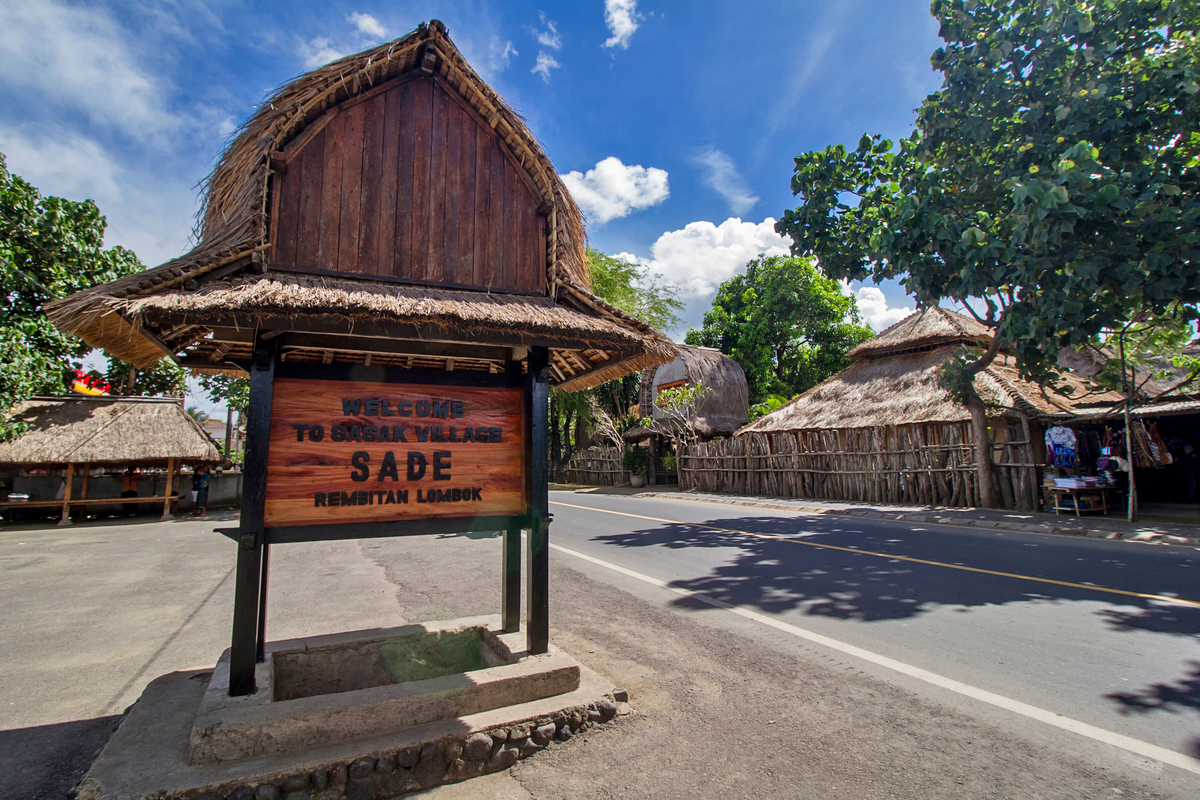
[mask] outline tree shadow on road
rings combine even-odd
[[[938,544],[945,538],[896,537],[888,532],[857,529],[846,523],[814,518],[760,517],[712,519],[701,525],[666,523],[656,527],[599,537],[595,540],[624,548],[647,547],[729,549],[731,557],[707,574],[671,584],[733,604],[775,613],[797,610],[810,615],[868,622],[912,618],[945,606],[967,613],[974,608],[1017,602],[1103,601],[1120,603],[1124,608],[1100,611],[1112,628],[1200,637],[1200,607],[1166,606],[1147,598],[1107,595],[1086,588],[994,575],[998,573],[1104,587],[1122,585],[1127,566],[1119,557],[1056,559],[1053,565],[1038,562],[1044,544],[1019,539],[1004,552],[960,532],[954,554]],[[673,602],[679,607],[708,608],[702,601],[684,597]],[[1182,575],[1177,586],[1164,586],[1161,591],[1184,591],[1189,585]],[[932,565],[908,559],[940,562]]]
[[[1094,612],[1114,631],[1156,633],[1200,639],[1200,607],[1170,604],[1162,600],[1101,592],[1084,586],[1129,589],[1129,575],[1139,568],[1137,552],[1095,548],[1098,543],[1073,540],[1046,543],[1032,537],[1013,536],[1013,547],[997,548],[983,537],[1002,535],[963,531],[899,538],[889,531],[820,518],[748,517],[711,519],[700,525],[672,523],[599,537],[595,540],[623,548],[716,549],[729,551],[722,562],[705,575],[673,581],[671,585],[731,604],[774,614],[791,611],[819,617],[867,622],[910,619],[945,607],[961,613],[992,606],[1022,602],[1102,602],[1109,605]],[[1194,662],[1191,673],[1174,684],[1154,684],[1136,692],[1107,695],[1127,713],[1200,711],[1200,662]],[[1194,599],[1193,569],[1179,569],[1179,575],[1161,574],[1152,594]],[[712,606],[695,597],[680,597],[672,602],[678,608],[706,610]],[[1200,739],[1194,746],[1200,758]]]

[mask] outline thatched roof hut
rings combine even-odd
[[[662,419],[662,414],[653,404],[659,393],[669,387],[702,384],[714,391],[701,400],[695,425],[696,431],[702,439],[731,435],[748,420],[749,395],[747,379],[740,365],[716,349],[677,344],[679,354],[673,361],[647,370],[642,373],[639,412],[642,418]],[[638,441],[651,435],[656,428],[639,427],[630,431],[625,437],[631,441]]]
[[[168,356],[197,371],[236,372],[250,359],[255,329],[288,332],[281,344],[282,360],[498,372],[524,347],[549,346],[552,383],[568,389],[585,388],[672,359],[676,348],[664,335],[592,295],[585,257],[584,218],[526,123],[472,70],[436,19],[401,38],[311,71],[277,90],[242,127],[206,181],[196,247],[176,260],[53,303],[46,311],[58,327],[139,367]],[[471,344],[470,350],[454,351],[447,343]]]
[[[941,368],[961,346],[986,347],[992,336],[988,328],[964,316],[937,306],[916,312],[848,353],[850,366],[771,413],[738,430],[737,435],[785,431],[858,428],[919,423],[968,421],[970,414],[940,386]],[[1073,390],[1069,398],[1021,379],[1012,359],[1002,354],[975,378],[975,389],[996,416],[1021,414],[1034,419],[1065,419],[1082,410],[1119,400],[1114,393],[1092,391],[1083,378],[1068,374],[1060,383]]]
[[[170,398],[87,396],[35,397],[16,406],[8,417],[11,422],[26,423],[29,430],[13,441],[0,444],[0,466],[19,466],[27,468],[61,468],[71,464],[87,464],[97,466],[167,466],[171,461],[195,465],[219,463],[222,459],[216,444],[184,409],[179,400]]]

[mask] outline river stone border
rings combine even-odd
[[[163,800],[381,800],[508,769],[517,762],[557,743],[566,742],[582,731],[610,722],[619,715],[630,713],[627,691],[617,689],[590,704],[571,707],[549,716],[539,716],[518,724],[461,735],[447,736],[421,745],[366,754],[348,761],[338,761],[318,768],[273,778],[265,783],[234,783],[198,788],[175,794],[162,795]]]

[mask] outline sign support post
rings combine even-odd
[[[549,581],[548,550],[548,529],[550,521],[548,506],[548,404],[549,352],[547,347],[531,347],[528,359],[527,394],[528,411],[531,431],[526,445],[527,461],[526,478],[530,503],[531,526],[528,539],[529,557],[528,581],[527,648],[531,654],[547,653],[549,641],[548,589]]]
[[[250,371],[250,396],[241,511],[238,534],[238,552],[230,665],[230,696],[243,696],[255,692],[255,665],[261,653],[265,630],[265,548],[264,523],[275,362],[275,346],[263,340],[260,333],[256,338],[256,345]]]

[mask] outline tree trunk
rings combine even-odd
[[[556,404],[552,403],[550,418],[550,453],[552,473],[557,481],[565,481],[565,472],[562,455],[562,441],[560,425],[560,412]]]
[[[967,403],[971,418],[971,425],[976,455],[976,464],[981,506],[985,508],[997,508],[995,489],[994,467],[991,458],[991,445],[988,434],[986,410],[981,400],[972,388]]]

